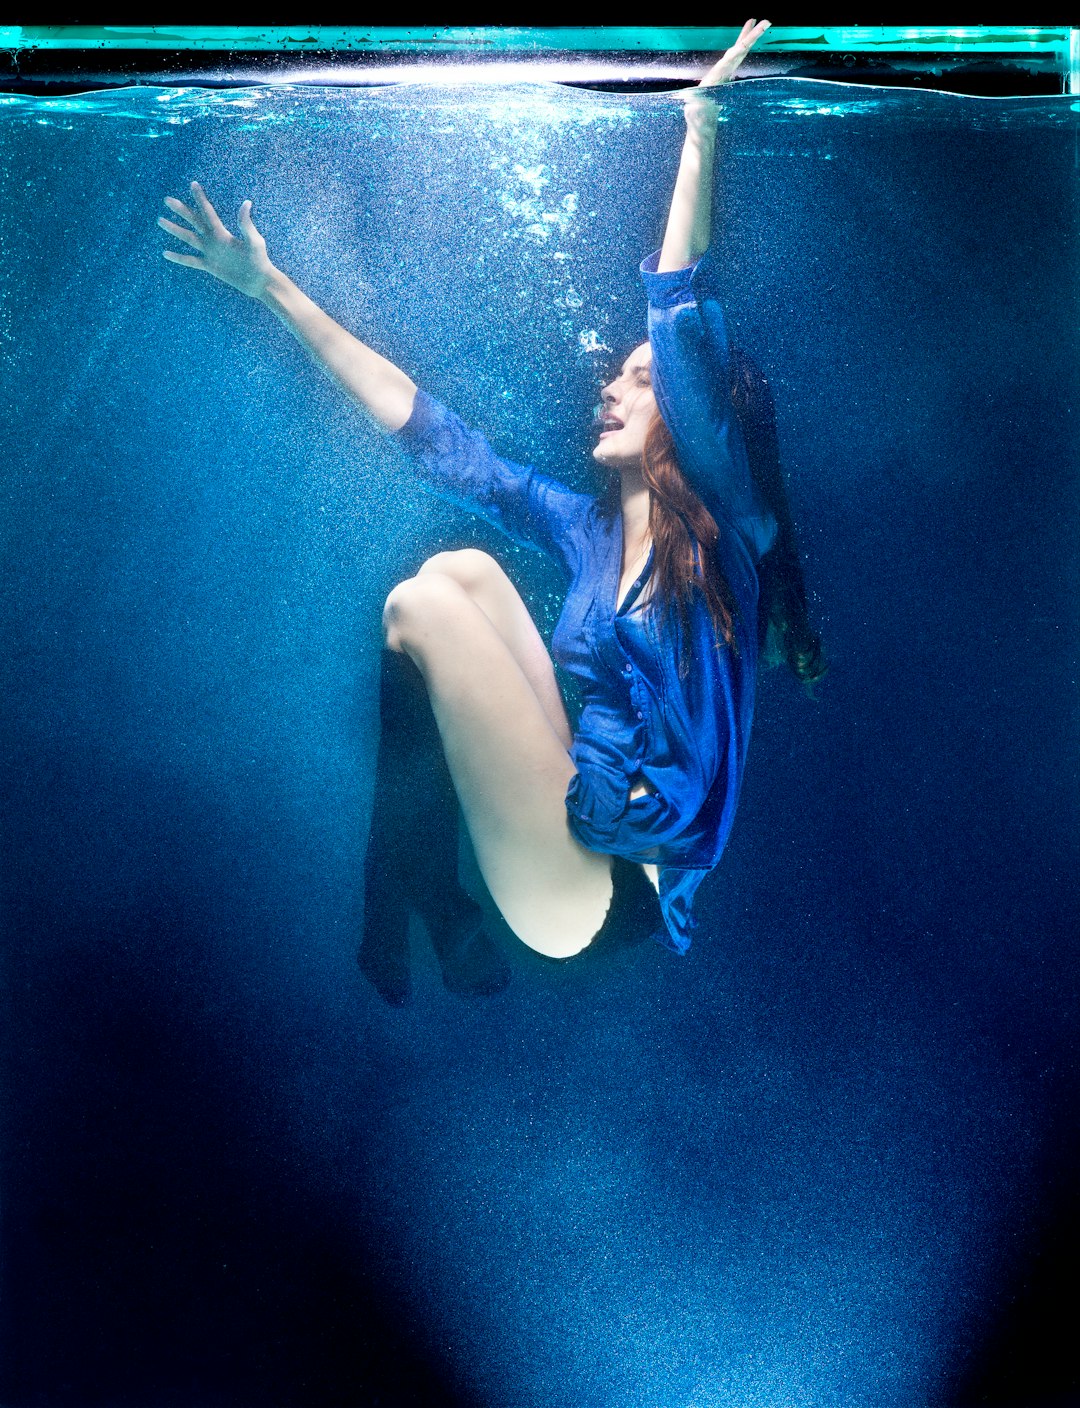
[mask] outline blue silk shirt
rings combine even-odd
[[[694,892],[719,859],[733,823],[751,727],[757,654],[757,562],[775,537],[775,524],[754,490],[742,435],[731,403],[727,337],[709,256],[682,270],[657,274],[655,254],[642,264],[653,358],[652,379],[659,408],[675,439],[681,469],[720,527],[718,554],[736,603],[735,648],[718,642],[701,596],[692,603],[689,640],[676,623],[643,605],[652,559],[618,604],[622,557],[622,514],[544,474],[504,460],[451,412],[421,391],[400,436],[420,471],[440,495],[483,516],[515,541],[543,550],[560,564],[569,581],[567,598],[552,640],[552,654],[579,684],[583,703],[571,755],[577,770],[565,798],[570,829],[585,848],[659,866],[660,900],[666,927],[656,938],[680,954],[689,948]],[[649,790],[631,801],[630,793],[642,780]]]

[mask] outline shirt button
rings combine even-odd
[[[624,674],[629,675],[632,673],[632,664],[628,662],[624,664],[623,670]]]
[[[640,721],[643,719],[643,712],[640,710],[636,710],[635,715],[636,719]]]

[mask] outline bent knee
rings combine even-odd
[[[460,588],[443,576],[432,574],[426,577],[418,576],[402,581],[392,589],[384,604],[382,618],[385,643],[390,650],[402,650],[405,643],[418,628],[428,625],[452,609],[455,597],[460,601]]]
[[[432,575],[441,575],[449,578],[471,594],[481,589],[488,583],[506,577],[502,569],[492,555],[477,549],[468,548],[460,550],[440,552],[425,561],[417,576]]]

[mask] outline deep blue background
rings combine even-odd
[[[689,1408],[1050,1402],[1076,1385],[1055,1318],[1073,1313],[1060,1279],[1075,1246],[1077,821],[1077,121],[1066,100],[980,100],[779,80],[741,86],[728,100],[718,209],[734,333],[769,373],[809,584],[833,669],[814,703],[780,673],[764,677],[742,808],[727,855],[702,892],[701,929],[687,961],[656,948],[544,965],[503,933],[515,981],[486,1004],[451,998],[419,943],[414,1006],[385,1009],[355,969],[357,895],[373,772],[379,609],[387,589],[437,547],[493,540],[433,500],[259,306],[161,259],[160,199],[198,177],[226,214],[250,195],[273,257],[315,298],[520,457],[588,484],[589,412],[607,364],[643,335],[636,262],[658,239],[682,124],[673,100],[564,92],[128,94],[0,106],[0,345],[3,352],[5,607],[13,653],[4,683],[6,946],[3,1401],[8,1408],[404,1404]],[[538,558],[498,549],[549,627],[560,584]]]

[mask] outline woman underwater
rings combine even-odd
[[[410,904],[424,918],[450,989],[491,993],[506,984],[508,971],[457,880],[456,793],[484,880],[509,927],[529,948],[557,960],[577,955],[604,933],[624,940],[650,933],[681,954],[689,947],[694,892],[720,857],[733,821],[751,725],[759,634],[759,570],[779,650],[804,681],[823,673],[819,641],[807,624],[804,592],[774,451],[769,485],[771,421],[754,396],[754,371],[729,350],[709,255],[717,108],[701,91],[729,81],[769,24],[750,21],[685,102],[686,135],[662,248],[642,264],[650,333],[604,390],[595,459],[611,476],[610,492],[597,498],[503,459],[399,369],[338,325],[271,264],[247,200],[240,209],[240,237],[229,234],[197,182],[192,207],[170,197],[165,203],[190,229],[161,217],[160,226],[196,251],[165,258],[209,273],[268,306],[381,428],[397,436],[439,491],[481,514],[513,538],[554,555],[571,582],[552,645],[554,657],[580,685],[583,707],[572,732],[547,650],[522,598],[493,558],[476,550],[438,553],[390,593],[385,606],[380,749],[366,871],[362,969],[388,1002],[408,1000],[407,924]],[[752,475],[746,441],[759,441]]]

